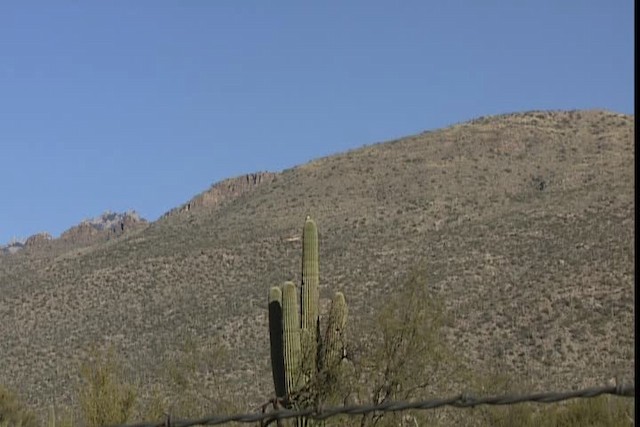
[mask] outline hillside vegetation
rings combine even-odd
[[[334,291],[343,292],[349,306],[349,335],[354,347],[373,329],[381,306],[415,267],[425,270],[425,282],[446,318],[441,329],[442,339],[467,369],[492,378],[496,372],[510,379],[503,388],[526,390],[566,389],[603,384],[616,376],[628,382],[634,380],[633,286],[634,264],[634,116],[598,111],[565,112],[530,112],[489,117],[320,159],[280,172],[234,196],[173,211],[159,220],[114,239],[56,250],[26,250],[0,257],[0,383],[15,391],[31,406],[43,412],[51,405],[70,406],[79,381],[79,366],[89,358],[92,347],[116,349],[127,376],[147,389],[167,394],[178,379],[166,380],[167,372],[187,358],[198,369],[193,381],[200,390],[224,390],[225,397],[244,410],[252,409],[272,395],[267,318],[268,289],[287,280],[300,281],[301,226],[306,214],[317,219],[320,237],[320,297],[323,308]],[[462,377],[450,381],[450,388],[473,386]]]

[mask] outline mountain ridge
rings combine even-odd
[[[260,171],[250,172],[222,179],[211,184],[209,188],[191,197],[188,201],[166,211],[156,221],[179,213],[186,212],[190,209],[205,206],[213,206],[237,195],[241,195],[252,184],[257,185],[271,182],[275,176],[282,173],[282,171],[271,171],[264,170]],[[521,117],[525,118],[532,115],[561,114],[604,114],[619,117],[634,117],[631,115],[610,110],[596,108],[585,110],[529,110],[521,112],[508,112],[476,117],[465,121],[457,122],[439,129],[425,130],[413,136],[425,135],[440,130],[483,123],[487,121],[509,119]],[[20,247],[30,238],[40,236],[49,235],[51,240],[59,239],[64,234],[85,223],[92,223],[112,213],[109,209],[94,218],[85,219],[63,231],[59,237],[52,237],[48,231],[39,232],[22,239],[15,238],[10,241],[0,245],[0,255],[2,250],[14,246]],[[336,153],[314,159],[306,163],[295,165],[284,170],[302,167],[308,163],[317,162],[324,159],[363,148],[358,146],[341,153]],[[126,212],[116,214],[123,217],[129,214],[135,215],[139,221],[150,222],[140,217],[134,209]],[[397,140],[403,139],[408,137],[402,137],[394,139],[364,145],[364,147],[380,144],[392,143]]]
[[[135,211],[131,210],[122,213],[107,211],[97,217],[86,219],[62,232],[59,237],[55,238],[48,232],[39,232],[23,240],[15,240],[5,245],[0,245],[0,255],[12,255],[23,249],[35,251],[60,250],[65,247],[69,250],[97,243],[101,241],[119,237],[126,232],[146,226],[148,222]]]

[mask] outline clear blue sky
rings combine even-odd
[[[74,224],[108,210],[122,211],[132,209],[152,220],[224,178],[259,170],[276,171],[304,163],[314,158],[487,115],[537,109],[604,109],[633,114],[633,0],[343,1],[197,1],[125,0],[105,1],[3,0],[0,5],[0,243],[46,230],[56,236]]]

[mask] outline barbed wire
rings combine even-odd
[[[450,398],[415,401],[389,401],[374,405],[354,405],[317,409],[285,410],[224,416],[210,416],[198,419],[186,420],[176,420],[168,417],[166,421],[151,423],[124,424],[111,427],[189,427],[203,425],[217,425],[231,422],[250,423],[260,422],[266,424],[278,420],[303,417],[318,420],[323,420],[340,415],[361,415],[376,412],[394,412],[408,410],[426,410],[449,406],[457,408],[470,408],[481,405],[511,405],[521,403],[552,403],[577,398],[591,398],[603,395],[611,395],[629,397],[635,397],[635,386],[620,384],[615,386],[597,387],[572,391],[556,392],[549,392],[521,395],[510,394],[486,397],[475,397],[471,394],[465,393]]]

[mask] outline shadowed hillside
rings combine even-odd
[[[615,375],[631,380],[634,372],[633,320],[634,140],[633,116],[597,111],[533,112],[489,117],[324,158],[278,173],[232,197],[218,196],[225,203],[208,203],[202,194],[189,209],[178,208],[156,222],[121,237],[63,253],[25,251],[0,257],[0,382],[19,392],[28,402],[42,408],[54,401],[68,404],[77,380],[77,366],[92,345],[114,345],[141,382],[154,383],[159,367],[189,340],[203,347],[224,347],[232,357],[201,381],[205,384],[219,382],[249,408],[271,394],[267,321],[267,292],[270,286],[300,278],[300,232],[307,213],[317,220],[320,236],[320,297],[326,299],[332,291],[343,291],[350,307],[352,337],[371,315],[376,302],[393,290],[405,272],[419,264],[427,268],[428,284],[443,301],[450,319],[445,330],[448,341],[475,370],[502,372],[545,388],[563,388],[602,384]]]

